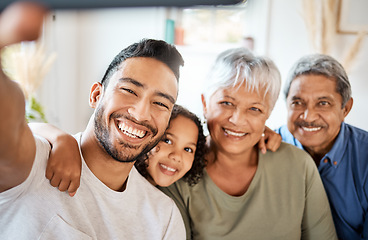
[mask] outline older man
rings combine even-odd
[[[288,124],[278,129],[284,141],[300,147],[309,153],[317,165],[329,199],[336,229],[340,239],[352,240],[357,239],[368,239],[368,132],[345,123],[344,120],[352,108],[353,102],[351,95],[351,87],[346,73],[341,64],[330,56],[319,54],[314,54],[300,58],[292,68],[285,86],[285,91],[288,113]]]

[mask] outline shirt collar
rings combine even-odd
[[[330,162],[330,164],[336,168],[339,165],[343,158],[344,153],[347,147],[346,143],[347,133],[345,130],[346,126],[344,122],[342,122],[340,127],[340,131],[333,146],[329,152],[323,157],[320,163],[321,164],[323,164],[326,158],[329,162]]]

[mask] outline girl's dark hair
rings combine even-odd
[[[207,162],[204,157],[207,152],[206,139],[203,133],[203,127],[200,119],[196,115],[185,108],[179,105],[175,104],[170,118],[169,127],[172,120],[173,120],[179,116],[182,116],[191,120],[195,123],[198,128],[198,137],[196,149],[194,159],[192,166],[188,172],[184,175],[182,179],[187,182],[190,186],[195,185],[202,178],[203,174],[203,170]],[[146,160],[149,158],[149,153],[147,153],[144,158],[136,161],[135,166],[142,176],[146,178],[150,175],[147,170],[148,165]]]

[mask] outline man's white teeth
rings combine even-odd
[[[307,127],[302,127],[303,130],[309,132],[318,131],[322,128],[320,127],[309,128]]]
[[[230,135],[238,137],[244,136],[247,134],[245,133],[239,133],[233,132],[229,130],[225,129],[225,132]]]
[[[133,128],[126,125],[125,123],[121,122],[118,124],[118,128],[126,135],[132,138],[143,138],[145,135],[145,131],[140,130],[136,129],[133,129]]]
[[[168,167],[168,166],[161,164],[160,165],[161,167],[167,170],[172,172],[176,172],[176,169]]]

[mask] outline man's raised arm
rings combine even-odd
[[[23,93],[18,84],[10,80],[3,72],[1,66],[0,73],[0,167],[0,192],[4,191],[18,185],[26,179],[31,169],[35,153],[35,141],[25,119],[25,101]],[[4,10],[0,16],[0,50],[8,45],[22,41],[36,40],[39,36],[46,10],[42,7],[33,3],[17,2]]]

